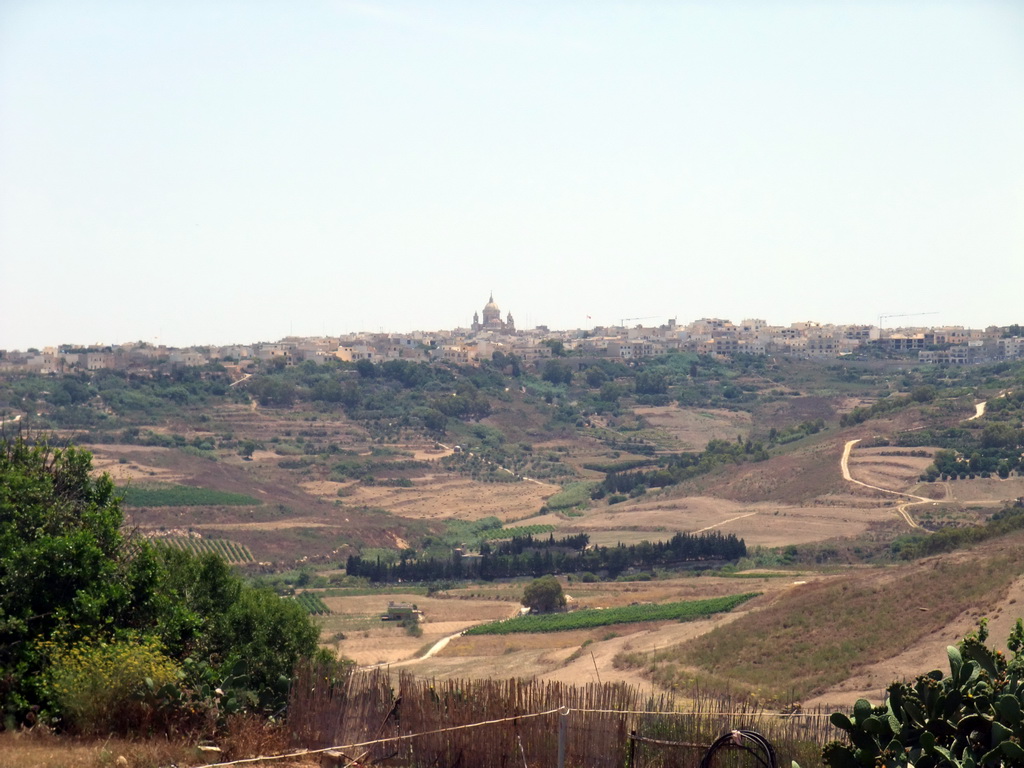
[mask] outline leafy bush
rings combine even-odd
[[[98,735],[111,732],[127,733],[149,724],[156,714],[157,703],[154,691],[177,682],[181,673],[179,666],[163,652],[155,638],[136,641],[81,642],[65,647],[50,643],[46,643],[51,665],[44,676],[44,687],[67,727],[81,734]]]
[[[117,698],[138,674],[156,683],[166,669],[155,648],[174,664],[208,669],[206,688],[226,687],[227,680],[239,690],[235,699],[267,711],[278,711],[286,700],[288,678],[298,660],[316,655],[318,630],[305,610],[269,591],[248,587],[219,556],[209,553],[199,556],[143,540],[127,539],[121,531],[123,515],[110,477],[91,478],[91,454],[73,447],[52,449],[44,443],[34,445],[21,438],[0,444],[0,639],[0,698],[6,727],[18,723],[33,706],[49,712],[69,707],[89,730],[94,711],[77,709],[70,681],[88,691],[105,687]],[[122,659],[126,682],[111,684],[116,665],[113,660]],[[104,704],[94,712],[132,712],[133,704],[126,699],[114,711]],[[57,675],[46,685],[48,668]]]

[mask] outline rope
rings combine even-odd
[[[831,713],[790,713],[741,711],[737,712],[716,712],[671,710],[665,711],[635,710],[599,709],[575,709],[571,711],[582,713],[613,714],[652,715],[667,716],[671,715],[686,716],[699,716],[714,717],[718,716],[739,717],[763,717],[786,718],[831,718]]]
[[[370,740],[362,742],[310,750],[306,749],[284,754],[246,758],[226,762],[206,764],[194,768],[217,768],[266,761],[287,759],[319,754],[332,751],[344,751],[398,741],[411,740],[417,738],[530,718],[542,717],[557,714],[567,717],[570,713],[589,714],[680,716],[778,717],[790,718],[801,717],[831,717],[827,714],[785,714],[781,713],[721,712],[629,710],[605,709],[574,709],[565,706],[540,712],[517,715],[492,720],[454,726],[413,734],[407,734]],[[751,731],[734,731],[726,735],[730,737],[735,733],[756,735],[757,739],[747,737],[755,741],[763,738]],[[648,741],[637,736],[637,740]],[[704,746],[702,745],[683,745],[687,746]]]
[[[249,763],[300,757],[335,751],[351,750],[356,748],[369,747],[379,744],[409,740],[421,737],[434,735],[529,718],[542,717],[562,712],[564,708],[557,708],[541,712],[519,715],[486,721],[449,727],[413,734],[408,734],[343,745],[334,746],[312,750],[306,749],[284,754],[246,758],[226,762],[206,764],[195,768],[218,768]]]

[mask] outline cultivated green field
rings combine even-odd
[[[244,494],[221,491],[213,489],[179,485],[168,485],[159,487],[133,487],[119,488],[118,492],[122,495],[122,503],[127,507],[212,506],[257,506],[261,504],[260,500]]]
[[[304,592],[296,595],[295,600],[312,615],[330,615],[331,611],[318,594],[308,592]]]
[[[465,631],[465,635],[498,635],[514,633],[552,632],[585,629],[624,623],[673,620],[678,621],[691,620],[730,610],[761,593],[745,593],[719,598],[661,604],[639,605],[608,609],[588,609],[565,613],[520,616],[502,621],[477,626]]]
[[[209,552],[216,554],[229,564],[240,564],[254,562],[255,560],[249,548],[242,544],[222,539],[201,539],[186,537],[168,537],[156,540],[161,544],[186,551],[199,555]]]

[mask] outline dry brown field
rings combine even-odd
[[[861,669],[854,676],[805,702],[807,708],[822,704],[850,706],[860,698],[867,698],[872,701],[883,701],[885,688],[893,681],[913,678],[917,674],[923,674],[936,668],[948,674],[947,647],[955,644],[968,633],[976,630],[979,619],[987,617],[991,643],[1000,648],[1024,611],[1024,577],[1016,580],[1002,599],[994,604],[976,607],[963,613],[940,630],[929,634],[916,644],[897,655]]]
[[[364,456],[372,447],[364,430],[340,417],[298,422],[292,414],[238,407],[216,415],[209,432],[233,431],[264,440],[268,450],[257,451],[250,462],[230,453],[215,462],[168,449],[121,445],[95,445],[96,467],[123,482],[181,483],[249,494],[265,502],[253,508],[149,509],[141,527],[189,527],[205,535],[230,538],[284,560],[295,551],[336,558],[357,544],[404,548],[428,527],[450,519],[472,520],[492,516],[511,523],[554,525],[556,535],[584,532],[599,546],[669,538],[677,531],[734,533],[751,546],[775,547],[863,536],[882,524],[903,525],[896,508],[907,498],[843,481],[839,463],[846,440],[918,425],[909,413],[842,432],[828,431],[803,440],[767,462],[728,466],[677,487],[614,505],[597,502],[580,514],[535,514],[559,486],[542,483],[481,483],[434,466],[415,474],[411,488],[332,482],[321,474],[283,471],[269,441],[272,436],[311,430]],[[747,612],[770,610],[772,597],[800,581],[843,576],[792,576],[756,580],[693,578],[595,585],[565,582],[576,605],[598,607],[699,598],[754,590],[768,593],[730,614],[696,622],[625,625],[565,633],[492,637],[454,637],[468,626],[517,613],[522,584],[478,586],[440,597],[394,594],[325,599],[334,613],[323,620],[322,642],[362,665],[386,664],[441,678],[521,676],[578,683],[621,681],[650,686],[640,669],[615,669],[614,657],[624,651],[665,649],[733,621]],[[971,480],[926,484],[917,480],[931,458],[895,455],[899,448],[855,448],[850,455],[851,476],[869,485],[935,500],[909,508],[916,520],[971,523],[1024,493],[1024,478]],[[683,409],[673,406],[637,409],[643,436],[679,450],[697,450],[713,438],[730,440],[750,434],[754,425],[748,413],[706,409]],[[870,666],[809,702],[842,703],[877,692],[895,677],[943,665],[945,646],[973,628],[979,611],[968,611],[940,631],[891,659]],[[540,425],[527,421],[515,427],[540,450],[558,451],[566,463],[579,469],[585,462],[610,462],[613,454],[593,437],[565,434],[537,443]],[[830,402],[814,398],[792,398],[766,407],[776,410],[757,415],[759,429],[776,418],[780,426],[829,415]],[[416,603],[425,613],[420,637],[379,618],[389,599]],[[993,639],[1004,639],[1024,597],[1024,584],[1019,580],[1004,601],[982,609],[993,618]],[[433,462],[447,453],[426,441],[388,446],[415,460]],[[489,419],[505,428],[516,423],[511,411]],[[444,638],[453,638],[432,657],[420,659]],[[598,480],[600,473],[581,469],[582,476]]]
[[[444,678],[533,677],[579,683],[621,680],[649,686],[637,672],[613,669],[612,658],[626,646],[639,649],[659,648],[693,637],[732,619],[733,613],[695,622],[659,622],[618,625],[566,632],[493,636],[454,637],[434,657],[419,659],[438,641],[457,634],[475,624],[502,619],[520,613],[519,599],[524,582],[512,584],[479,585],[453,590],[444,597],[430,597],[400,592],[324,598],[333,615],[320,618],[322,643],[363,666],[388,665],[411,671],[420,676]],[[710,598],[751,591],[772,593],[789,588],[795,580],[804,581],[821,576],[785,573],[776,578],[684,577],[646,582],[611,582],[587,583],[561,578],[573,608],[611,608],[637,603],[657,603]],[[389,601],[413,603],[423,612],[421,637],[412,636],[395,623],[379,620]],[[736,615],[759,605],[757,599],[737,609]]]
[[[738,535],[750,546],[777,546],[814,542],[841,536],[854,536],[864,532],[874,523],[888,519],[892,514],[883,507],[861,507],[843,503],[802,505],[770,503],[744,503],[711,497],[657,498],[658,494],[647,494],[652,498],[590,510],[580,517],[569,518],[556,528],[556,534],[586,532],[594,544],[609,545],[670,538],[677,531],[694,533],[712,530]]]
[[[733,411],[721,409],[684,409],[675,404],[665,406],[637,407],[634,412],[655,430],[664,434],[676,450],[687,451],[700,451],[711,439],[735,440],[739,434],[745,438],[750,434],[752,423],[751,413],[743,411]]]
[[[348,488],[345,504],[378,507],[404,518],[434,520],[452,519],[473,520],[493,516],[503,521],[520,519],[536,514],[548,498],[560,490],[560,486],[544,483],[525,481],[511,483],[482,483],[456,474],[440,471],[415,479],[413,487],[370,486],[357,483],[344,484],[319,481],[304,483],[303,489],[325,498],[337,498],[339,488]]]
[[[932,455],[938,449],[929,447],[922,447],[911,449],[901,449],[889,447],[862,448],[855,446],[850,455],[849,468],[852,477],[866,483],[886,488],[902,489],[914,486],[922,472],[932,463]],[[928,457],[915,457],[896,454],[909,452],[910,450],[927,452]]]

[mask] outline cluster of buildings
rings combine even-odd
[[[417,331],[401,334],[360,333],[326,337],[287,337],[277,342],[181,349],[139,342],[113,346],[63,347],[24,351],[0,351],[0,371],[21,371],[48,374],[106,369],[151,369],[184,366],[201,366],[215,361],[243,372],[254,361],[281,360],[284,366],[337,359],[347,362],[400,360],[470,364],[493,359],[495,352],[517,357],[525,365],[534,365],[553,356],[555,349],[587,358],[606,358],[629,362],[682,350],[720,357],[743,355],[836,358],[875,348],[891,352],[916,353],[922,364],[963,365],[1024,358],[1024,337],[995,326],[980,330],[959,327],[882,329],[872,325],[839,325],[804,322],[775,327],[760,319],[747,319],[737,324],[725,319],[703,318],[681,327],[674,318],[659,326],[616,326],[579,330],[553,331],[542,325],[528,330],[517,330],[511,312],[504,318],[492,295],[480,313],[474,313],[470,326],[446,331]]]

